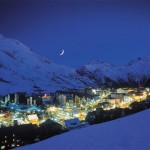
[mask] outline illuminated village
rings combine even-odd
[[[73,89],[67,89],[60,91],[55,92],[57,93],[49,93],[37,95],[28,95],[25,93],[17,93],[9,94],[1,98],[0,105],[0,128],[24,126],[27,125],[36,127],[40,127],[48,120],[55,122],[60,125],[62,130],[61,133],[68,131],[75,128],[84,127],[91,124],[100,123],[129,115],[138,111],[146,109],[150,107],[150,88],[125,88],[111,89],[109,88],[105,89],[88,87],[88,88],[79,90]],[[15,134],[11,134],[14,141],[10,142],[9,138],[7,136],[3,137],[3,141],[1,143],[1,149],[10,148],[20,146],[26,144],[21,138],[16,139]],[[46,138],[47,137],[40,138],[36,135],[33,142]]]

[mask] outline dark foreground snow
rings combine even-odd
[[[25,150],[149,150],[150,148],[150,110],[145,110],[145,111],[126,117],[122,118],[112,121],[101,124],[95,125],[80,129],[74,130],[64,134],[56,136],[40,142],[26,146],[18,148],[16,149]]]

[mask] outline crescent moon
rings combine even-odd
[[[60,55],[63,55],[64,53],[64,49],[62,49],[62,51]]]

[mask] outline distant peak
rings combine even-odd
[[[109,63],[106,63],[106,62],[99,60],[93,60],[90,62],[86,64],[89,65],[93,65],[97,66],[101,65],[110,66],[117,66]]]
[[[150,54],[147,54],[145,55],[141,57],[141,56],[131,60],[131,61],[128,62],[128,66],[132,66],[131,65],[136,63],[142,61],[150,60]]]
[[[104,64],[105,62],[98,60],[93,60],[88,63],[89,64]]]
[[[22,47],[28,49],[30,48],[28,47],[24,44],[18,40],[14,38],[8,38],[4,36],[1,34],[0,35],[0,42],[4,44],[5,42],[5,45],[10,45],[10,44],[15,46],[16,45],[20,47]]]

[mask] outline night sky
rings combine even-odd
[[[59,64],[71,66],[77,66],[82,65],[94,60],[99,60],[118,65],[122,65],[127,64],[128,61],[134,58],[150,53],[150,2],[142,0],[117,0],[105,0],[105,2],[101,0],[97,1],[81,1],[77,0],[65,1],[51,0],[42,2],[43,1],[18,1],[0,0],[0,34],[10,38],[15,38],[31,48],[34,52],[47,57],[52,61]],[[66,50],[63,56],[59,55],[62,49]]]

